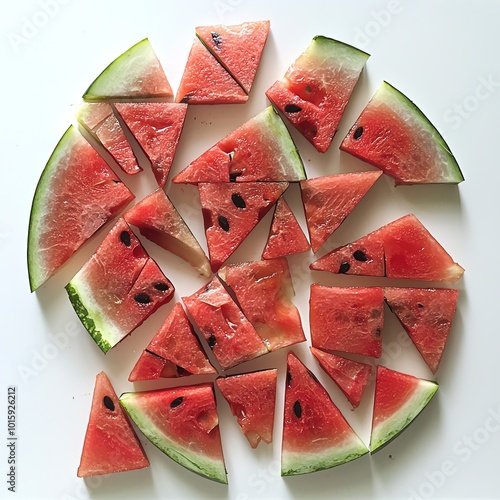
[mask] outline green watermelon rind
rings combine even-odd
[[[120,396],[119,401],[130,417],[151,443],[177,463],[189,470],[207,478],[223,484],[228,484],[224,463],[212,460],[198,453],[192,452],[169,439],[148,419],[147,415],[133,404],[134,398],[134,393],[125,393]]]
[[[362,58],[366,61],[370,56],[370,54],[358,48],[344,42],[339,41],[332,38],[321,35],[315,35],[312,40],[312,46],[310,46],[314,54],[315,51],[315,44],[327,46],[332,55],[336,55],[339,50],[345,53],[345,54],[354,55],[359,58]]]

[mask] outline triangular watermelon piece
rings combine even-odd
[[[281,460],[281,476],[304,474],[334,467],[356,459],[366,454],[368,450],[337,408],[324,388],[314,376],[293,353],[289,353],[287,360],[287,379],[285,391],[284,418]]]
[[[198,185],[210,260],[213,272],[216,272],[232,253],[236,250],[246,237],[272,207],[280,196],[289,186],[288,182],[253,182],[251,183],[204,183]]]
[[[188,262],[203,275],[209,277],[211,274],[210,263],[203,250],[194,236],[168,197],[161,188],[160,188],[139,202],[122,216],[129,223],[139,228],[140,233],[163,248],[173,253]]]
[[[130,423],[106,374],[102,372],[97,375],[93,396],[91,410],[79,467],[77,473],[78,477],[86,477],[145,468],[149,466],[149,462],[141,444]]]
[[[151,391],[123,393],[119,401],[131,418],[148,439],[164,453],[182,466],[204,477],[226,484],[227,479],[221,442],[216,405],[212,384],[202,384],[186,387],[178,387]]]
[[[129,382],[133,382],[147,380],[155,380],[159,378],[168,378],[177,377],[181,375],[175,364],[145,349],[142,353],[131,372],[128,378]]]
[[[219,378],[216,381],[218,387],[224,397],[230,405],[232,413],[237,417],[237,421],[249,442],[254,450],[262,440],[268,444],[272,442],[275,410],[277,373],[276,368],[260,371]]]
[[[188,105],[162,102],[144,102],[142,103],[116,103],[115,108],[143,150],[150,162],[156,181],[160,187],[164,187],[166,183],[175,154],[184,123]]]
[[[381,171],[370,171],[341,174],[300,181],[302,199],[313,252],[316,252],[341,224],[348,215],[353,211],[356,206],[381,175]]]
[[[302,160],[285,125],[275,110],[270,106],[229,134],[204,153],[173,178],[172,182],[177,183],[223,182],[276,181],[299,181],[306,178]]]
[[[450,332],[460,290],[453,289],[421,288],[405,288],[385,287],[384,292],[385,299],[391,311],[395,314],[415,345],[432,372],[436,373]]]
[[[110,63],[93,82],[82,96],[85,101],[98,101],[110,99],[129,98],[168,97],[173,95],[172,90],[161,65],[148,39],[146,38],[133,46]]]
[[[178,103],[199,104],[234,104],[243,103],[248,100],[248,96],[240,86],[219,62],[212,55],[196,36],[193,42],[179,87],[174,101]]]
[[[355,361],[312,347],[309,348],[319,362],[321,366],[340,388],[354,408],[358,408],[372,369],[371,365]]]
[[[304,234],[295,216],[283,196],[281,196],[276,205],[269,234],[262,256],[265,259],[271,259],[308,251],[311,247]]]
[[[224,25],[202,26],[196,27],[196,35],[208,49],[217,60],[231,75],[248,94],[251,89],[259,64],[269,31],[270,25],[269,21],[258,21],[254,22],[246,22],[239,25]]]
[[[387,444],[408,426],[428,404],[438,389],[438,383],[422,379],[392,370],[382,366],[377,366],[377,374],[370,446],[371,453],[377,451]]]
[[[273,351],[287,346],[305,341],[304,333],[299,312],[290,299],[294,294],[293,285],[289,268],[286,258],[269,260],[239,263],[225,266],[217,273],[234,293],[242,311],[255,328],[269,350]]]

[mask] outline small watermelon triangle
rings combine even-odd
[[[88,477],[92,476],[145,468],[149,466],[149,462],[139,440],[119,403],[118,398],[106,374],[102,372],[97,375],[93,396],[91,410],[78,472],[78,477]]]
[[[161,377],[163,378],[178,377],[179,375],[177,368],[174,364],[159,356],[145,349],[134,366],[128,378],[129,382],[133,382],[147,380],[155,380]]]

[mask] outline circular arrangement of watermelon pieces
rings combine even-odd
[[[216,143],[171,179],[172,184],[196,184],[205,228],[208,257],[165,191],[189,105],[243,103],[248,99],[270,28],[268,20],[231,26],[199,26],[175,100],[168,80],[149,40],[145,38],[115,59],[89,86],[74,114],[81,128],[70,126],[61,138],[42,173],[33,200],[28,235],[28,268],[31,291],[37,290],[103,226],[117,217],[135,197],[93,146],[104,147],[126,176],[142,173],[137,149],[148,158],[158,188],[119,217],[89,260],[65,287],[76,314],[99,348],[106,354],[174,296],[175,286],[149,254],[131,227],[137,227],[142,236],[191,264],[208,282],[175,304],[159,330],[144,348],[128,378],[130,382],[201,376],[213,377],[213,381],[152,390],[127,392],[118,397],[104,371],[97,376],[78,475],[82,477],[146,468],[150,463],[130,421],[161,451],[187,469],[220,483],[228,483],[214,389],[226,399],[252,449],[273,441],[278,373],[276,369],[248,371],[243,364],[282,348],[287,350],[281,453],[282,476],[305,474],[335,467],[380,450],[397,436],[421,413],[437,392],[437,382],[390,369],[377,361],[382,355],[386,304],[405,330],[433,375],[437,373],[452,326],[460,291],[433,284],[457,282],[465,271],[413,214],[408,214],[312,261],[310,270],[341,274],[424,281],[426,287],[406,286],[326,286],[316,282],[310,286],[309,317],[310,351],[324,371],[340,389],[354,409],[359,406],[372,376],[375,380],[370,444],[364,444],[313,372],[292,349],[307,340],[299,309],[293,304],[293,273],[286,256],[309,251],[316,253],[356,207],[383,173],[394,178],[395,184],[460,183],[465,178],[444,139],[413,101],[384,81],[342,141],[340,149],[380,169],[307,179],[303,162],[285,122],[289,121],[320,154],[329,149],[347,104],[370,55],[326,36],[316,36],[287,72],[265,92],[272,104]],[[261,261],[226,262],[272,208],[275,212]],[[284,196],[291,183],[299,183],[309,242]],[[127,140],[129,133],[136,139],[133,147]]]

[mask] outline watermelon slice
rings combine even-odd
[[[304,333],[299,312],[291,301],[294,291],[288,263],[286,258],[240,263],[225,266],[219,271],[219,275],[234,293],[245,315],[255,328],[269,350],[273,351],[287,346],[305,341]]]
[[[216,275],[208,284],[190,296],[181,298],[223,370],[226,370],[241,363],[255,358],[268,352],[266,346],[254,328],[225,289]]]
[[[257,21],[255,22],[246,22],[239,25],[224,25],[200,26],[196,28],[196,35],[215,58],[225,68],[244,90],[248,95],[252,87],[269,31],[270,21]]]
[[[142,354],[129,377],[129,381],[148,380],[156,379],[160,377],[176,377],[197,374],[213,374],[217,372],[210,363],[204,352],[189,320],[180,303],[177,303],[161,327]]]
[[[238,423],[254,450],[262,440],[268,444],[272,442],[275,410],[277,373],[276,369],[260,371],[236,375],[217,379],[216,383],[222,394],[229,404],[232,412],[237,418]]]
[[[78,121],[111,155],[123,171],[130,175],[137,174],[142,170],[138,163],[132,148],[129,143],[121,126],[114,114],[111,105],[106,102],[84,103],[77,106],[75,116]]]
[[[353,430],[330,398],[327,392],[314,376],[293,353],[289,353],[287,359],[287,384],[285,390],[284,417],[281,464],[281,476],[299,475],[326,469],[343,464],[358,458],[366,454],[368,450]]]
[[[84,442],[80,463],[77,474],[79,478],[145,468],[149,466],[149,462],[140,442],[131,425],[106,374],[102,372],[97,375],[89,420]]]
[[[120,402],[131,418],[148,439],[163,452],[172,459],[186,468],[200,475],[221,483],[227,484],[227,479],[222,448],[221,444],[216,405],[212,384],[201,384],[187,387],[180,387],[151,391],[125,393],[121,395]]]
[[[75,127],[70,126],[62,137],[53,152],[38,182],[31,209],[28,239],[28,269],[31,292],[36,290],[48,279],[101,227],[120,212],[134,197],[103,160],[78,131]]]
[[[324,36],[316,36],[305,51],[288,70],[282,80],[274,83],[266,92],[267,97],[314,146],[318,151],[323,153],[327,151],[336,132],[344,110],[368,58],[369,54],[351,46]]]
[[[457,162],[443,138],[437,130],[417,106],[403,94],[387,82],[383,82],[369,103],[363,111],[342,142],[340,149],[353,155],[379,168],[395,179],[395,185],[427,183],[461,183],[464,178]]]
[[[333,354],[321,350],[314,347],[309,348],[327,374],[330,376],[343,392],[353,407],[357,408],[361,402],[361,398],[368,382],[372,367],[367,364],[355,361]]]
[[[93,82],[82,96],[85,101],[99,101],[109,99],[132,98],[167,97],[173,96],[172,90],[161,65],[148,39],[146,38],[133,46],[110,63]]]
[[[154,192],[146,197],[125,213],[123,217],[130,224],[136,226],[145,237],[190,263],[194,267],[203,275],[207,277],[211,275],[210,263],[203,250],[194,236],[168,197],[160,187]]]
[[[107,236],[90,259],[65,287],[72,305],[83,324],[99,347],[105,353],[141,324],[159,307],[173,298],[174,288],[154,261],[148,255],[125,221],[121,218]]]
[[[324,350],[333,350],[375,357],[380,357],[382,353],[382,337],[384,302],[384,296],[383,289],[379,287],[330,287],[312,283],[310,294],[310,325],[312,346]]]
[[[198,185],[199,190],[207,242],[212,271],[216,272],[220,267],[239,246],[251,231],[273,206],[281,195],[289,186],[288,182],[271,182],[265,183],[254,182],[250,183],[213,183],[207,184],[203,183]]]
[[[393,439],[410,424],[427,405],[438,389],[438,383],[422,379],[386,368],[378,365],[377,374],[370,446],[371,453],[378,451]]]
[[[306,178],[303,163],[290,135],[285,125],[275,110],[270,106],[229,134],[195,160],[171,180],[175,183],[226,182],[233,181],[238,182],[261,181],[299,181]]]
[[[311,248],[295,216],[283,196],[278,199],[275,209],[268,238],[262,256],[265,259],[270,259],[282,257],[288,255],[305,252]]]
[[[392,311],[397,317],[433,373],[437,371],[450,332],[460,290],[430,288],[426,289],[416,288],[400,288],[388,287],[384,289],[385,300]]]
[[[162,102],[144,102],[142,103],[116,103],[115,108],[143,150],[150,162],[156,181],[160,187],[164,187],[168,177],[183,127],[188,105]]]
[[[310,265],[310,269],[340,273],[415,279],[427,281],[441,281],[454,282],[462,276],[464,269],[454,261],[451,257],[423,225],[413,214],[409,214],[380,228],[366,236],[347,245],[333,250]]]
[[[383,172],[377,171],[368,171],[342,174],[306,180],[300,182],[302,197],[311,244],[313,252],[317,252],[327,239],[341,224],[352,211]]]

